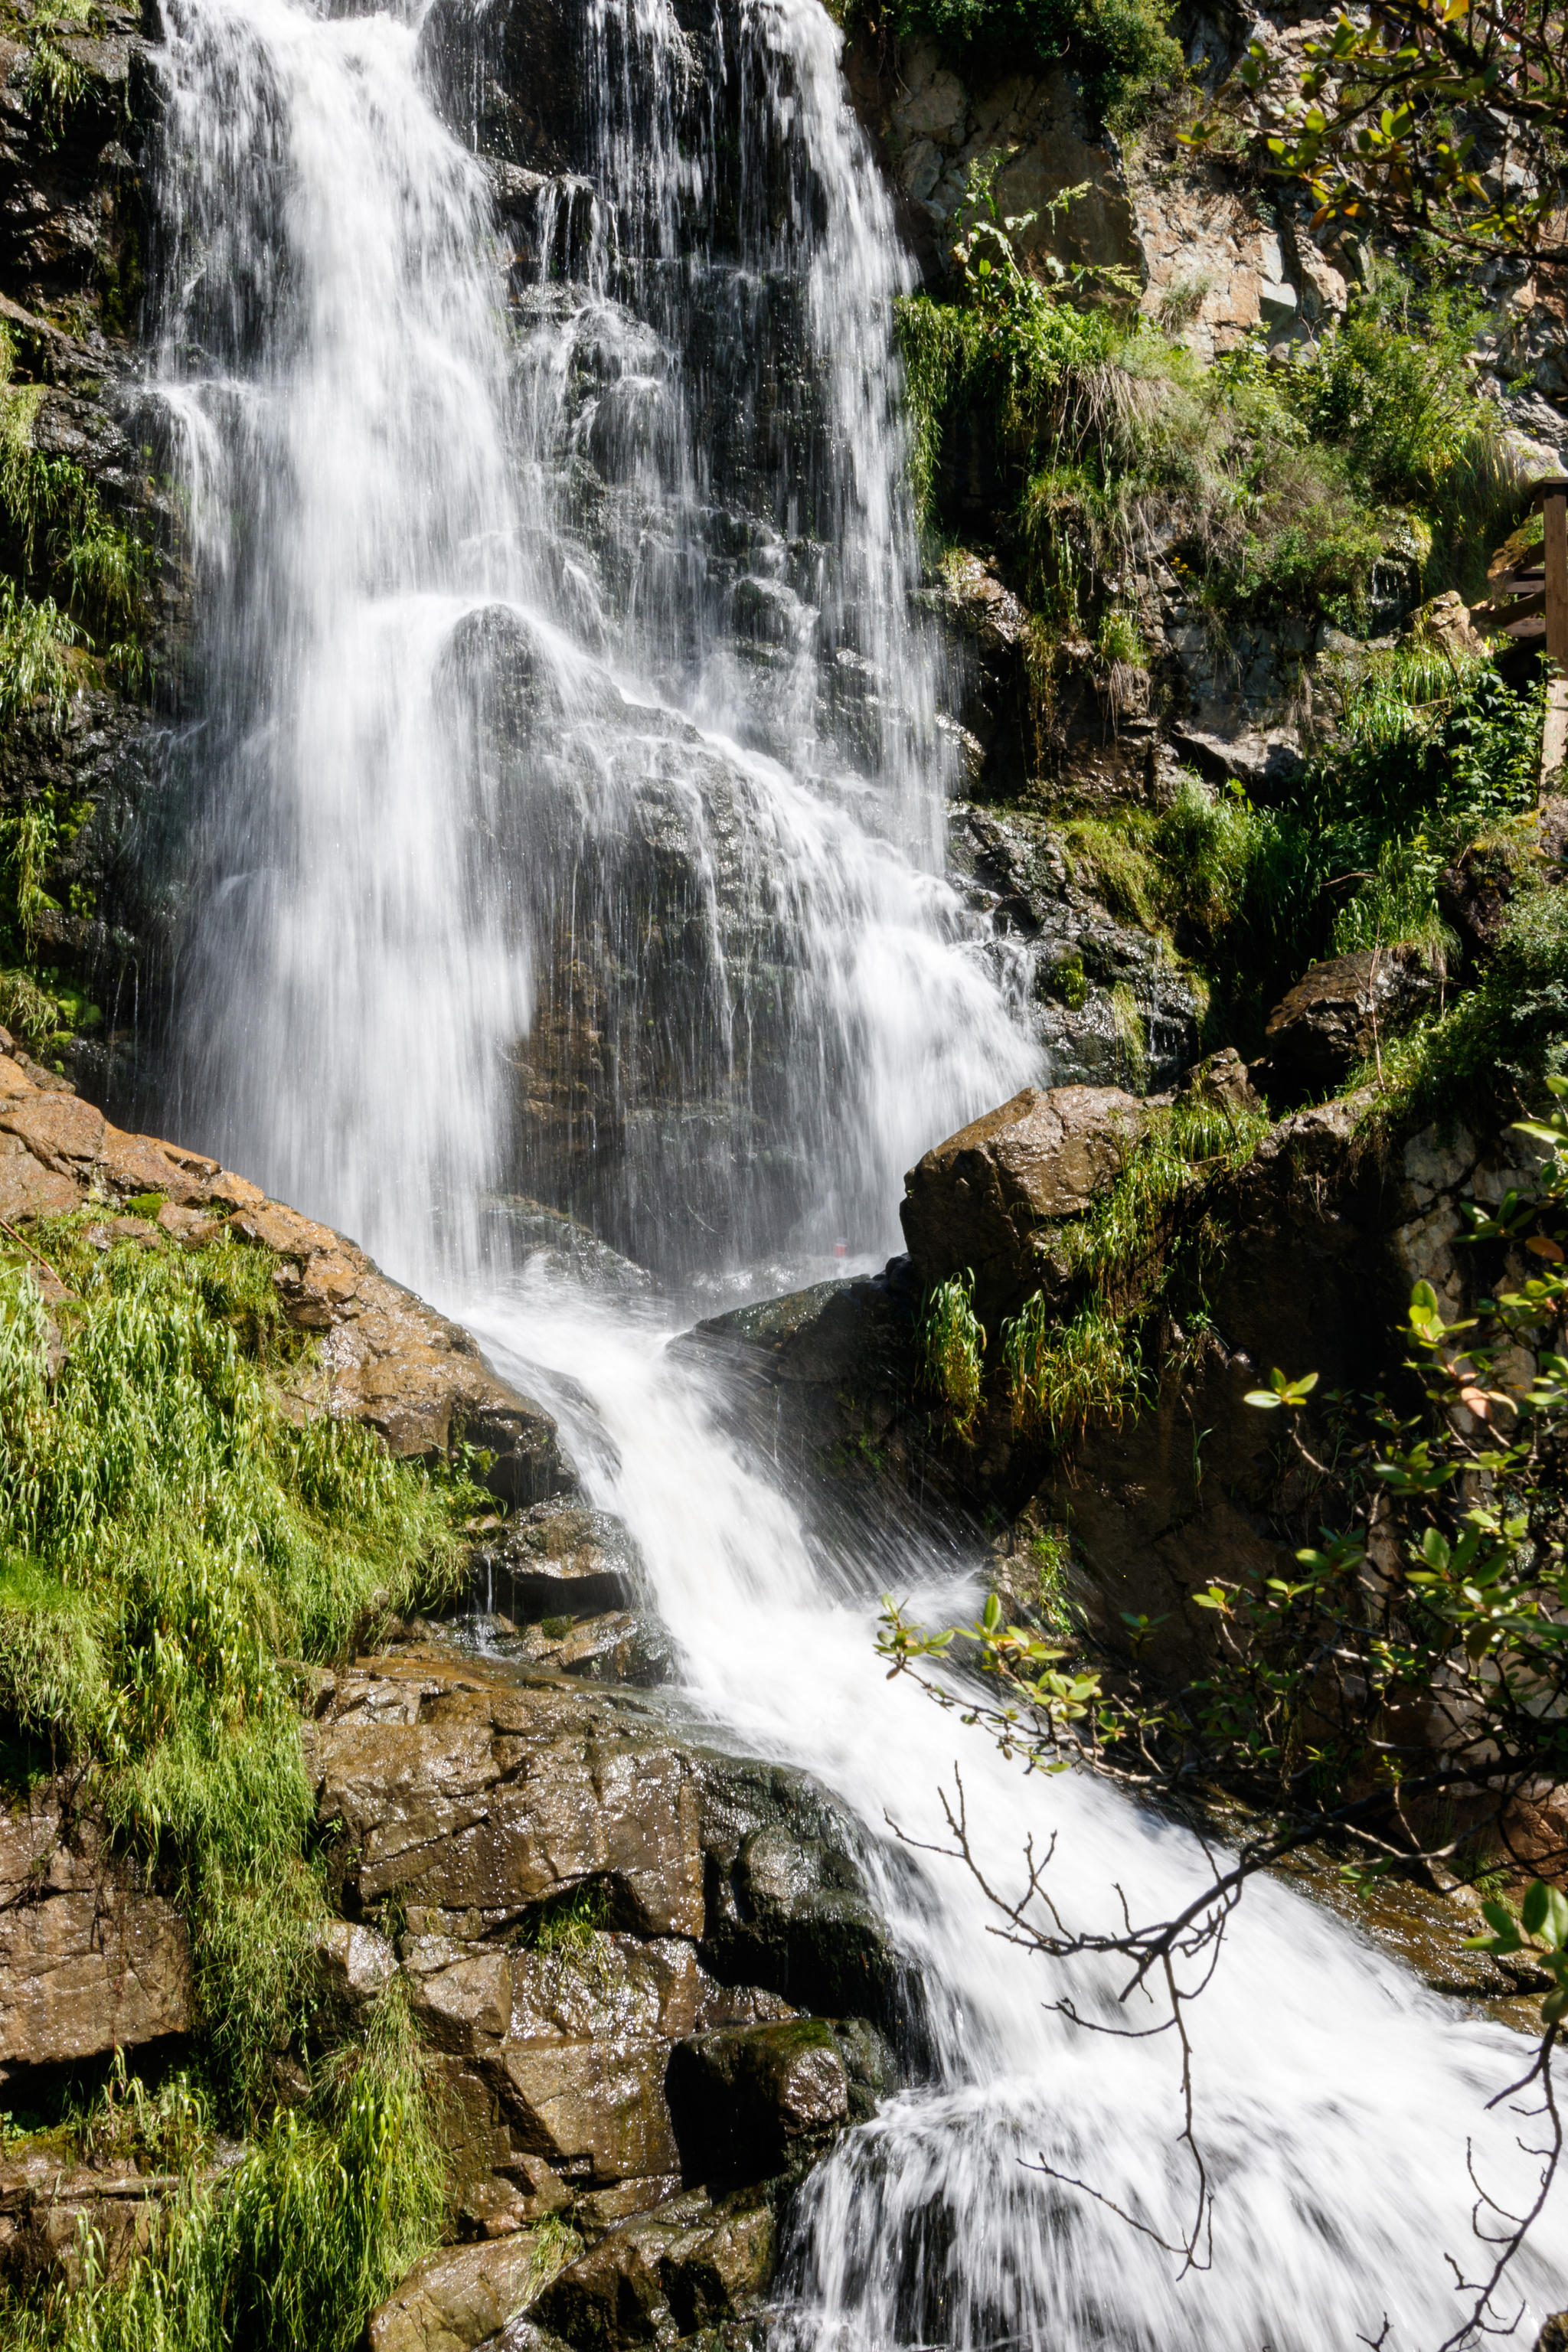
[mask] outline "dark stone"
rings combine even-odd
[[[618,1519],[557,1496],[512,1515],[495,1537],[473,1552],[470,1597],[484,1599],[485,1606],[523,1623],[545,1618],[586,1618],[609,1611],[624,1611],[637,1598],[641,1580],[631,1539]]]
[[[667,2090],[685,2170],[714,2192],[778,2175],[800,2157],[821,2147],[849,2117],[849,2084],[844,2058],[831,2028],[820,2019],[803,2018],[784,2022],[719,2030],[687,2041],[673,2053]]]
[[[1341,1084],[1359,1064],[1373,1055],[1377,1041],[1398,1034],[1413,1021],[1432,994],[1434,985],[1419,948],[1403,943],[1385,949],[1360,950],[1312,966],[1269,1015],[1265,1033],[1270,1080],[1288,1095],[1327,1092]]]
[[[740,2316],[771,2284],[775,2258],[775,2226],[771,2204],[761,2202],[716,2209],[700,2190],[689,2192],[607,2232],[598,2244],[559,2273],[527,2308],[523,2326],[546,2329],[579,2352],[623,2352],[623,2347],[659,2344]],[[534,2338],[508,2330],[500,2343],[519,2352]]]

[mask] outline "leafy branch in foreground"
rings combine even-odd
[[[1304,43],[1302,69],[1265,38],[1254,39],[1209,116],[1186,135],[1189,144],[1208,145],[1228,120],[1245,124],[1258,161],[1274,175],[1305,182],[1319,207],[1314,228],[1331,219],[1404,232],[1424,230],[1479,255],[1527,250],[1539,258],[1563,259],[1564,120],[1568,120],[1568,20],[1558,0],[1382,0],[1371,13],[1340,13],[1330,35]],[[1501,152],[1482,153],[1478,131]]]
[[[1450,1318],[1428,1283],[1415,1286],[1404,1330],[1416,1412],[1384,1397],[1320,1396],[1317,1375],[1275,1372],[1247,1403],[1279,1421],[1282,1465],[1328,1524],[1295,1554],[1295,1572],[1215,1582],[1194,1596],[1215,1635],[1204,1670],[1178,1690],[1160,1686],[1133,1641],[1131,1660],[1096,1659],[1007,1621],[994,1596],[959,1654],[981,1682],[924,1671],[952,1655],[955,1634],[912,1626],[891,1599],[885,1605],[882,1654],[1032,1769],[1090,1769],[1172,1806],[1198,1827],[1208,1879],[1176,1916],[1085,1930],[1067,1927],[1048,1891],[1050,1854],[1026,1851],[1024,1894],[1015,1902],[986,1882],[970,1843],[962,1788],[946,1808],[954,1853],[973,1872],[1007,1938],[1057,1959],[1098,1953],[1130,1963],[1122,1998],[1152,1983],[1164,1989],[1167,2029],[1183,2046],[1184,2131],[1199,2175],[1193,2229],[1172,2251],[1192,2266],[1206,2239],[1209,2189],[1194,2133],[1184,2007],[1207,1982],[1227,1922],[1249,1879],[1306,1846],[1330,1846],[1357,1889],[1394,1871],[1449,1895],[1487,1870],[1526,1885],[1520,1906],[1490,1900],[1473,1948],[1523,1962],[1548,1979],[1534,2063],[1500,2099],[1539,2087],[1548,2126],[1538,2196],[1524,2215],[1506,2213],[1478,2180],[1478,2231],[1494,2252],[1487,2277],[1464,2281],[1470,2310],[1444,2352],[1495,2327],[1499,2289],[1549,2190],[1562,2147],[1551,2057],[1568,2001],[1568,1900],[1550,1881],[1568,1854],[1545,1840],[1532,1798],[1568,1777],[1568,1356],[1557,1351],[1568,1292],[1568,1079],[1552,1077],[1557,1106],[1518,1129],[1551,1153],[1534,1186],[1469,1212],[1470,1235],[1496,1286],[1469,1317]],[[1247,1809],[1247,1833],[1228,1848],[1205,1832],[1215,1795]]]

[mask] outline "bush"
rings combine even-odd
[[[985,1348],[985,1334],[973,1308],[973,1276],[969,1271],[934,1286],[927,1299],[918,1332],[921,1387],[938,1399],[950,1433],[964,1440],[970,1435],[977,1417],[982,1393],[981,1359]]]
[[[1065,59],[1079,74],[1091,126],[1128,127],[1145,111],[1155,90],[1179,82],[1183,72],[1182,50],[1169,30],[1171,9],[1164,0],[893,0],[884,21],[897,38],[925,33],[952,52],[976,49],[1016,70]]]

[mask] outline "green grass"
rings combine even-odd
[[[80,1217],[37,1228],[34,1240],[73,1294],[51,1310],[67,1348],[58,1376],[47,1377],[46,1316],[29,1275],[18,1266],[0,1276],[0,1728],[49,1762],[88,1765],[109,1822],[178,1894],[190,1919],[204,2032],[241,2105],[263,2094],[272,2052],[298,2012],[304,1961],[322,1899],[305,1851],[314,1807],[301,1748],[291,1660],[328,1659],[374,1639],[388,1621],[454,1582],[463,1553],[458,1526],[474,1498],[461,1485],[390,1458],[374,1432],[322,1416],[297,1428],[281,1412],[268,1371],[288,1348],[268,1255],[224,1237],[196,1254],[125,1244],[101,1254],[84,1242]]]
[[[151,2246],[112,2284],[104,2275],[101,2253],[88,2241],[79,2284],[36,2302],[0,2304],[0,2330],[13,2352],[349,2352],[361,2342],[367,2316],[437,2238],[444,2172],[405,1989],[396,1979],[372,2014],[364,2040],[324,2068],[308,2107],[279,2112],[235,2168],[212,2185],[190,2184],[165,2210]]]
[[[542,1904],[528,1923],[526,1940],[530,1948],[542,1953],[556,1951],[587,1951],[593,1945],[595,1936],[608,1926],[611,1913],[611,1891],[603,1882],[586,1881]]]
[[[950,1434],[966,1440],[973,1432],[982,1400],[982,1361],[986,1338],[973,1307],[973,1274],[966,1272],[935,1286],[928,1295],[918,1330],[921,1387],[938,1401],[942,1418]]]
[[[1092,1419],[1119,1426],[1137,1387],[1138,1360],[1115,1316],[1097,1299],[1085,1304],[1068,1322],[1058,1323],[1038,1293],[1016,1317],[1003,1326],[1003,1367],[1015,1428],[1020,1435],[1062,1441],[1075,1435]]]

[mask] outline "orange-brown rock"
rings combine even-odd
[[[495,1378],[469,1334],[383,1274],[354,1243],[264,1195],[258,1187],[209,1158],[162,1139],[121,1131],[58,1081],[0,1047],[0,1220],[16,1226],[100,1199],[108,1205],[160,1195],[157,1225],[186,1245],[199,1246],[223,1230],[272,1250],[279,1259],[278,1284],[289,1323],[321,1338],[320,1359],[291,1388],[290,1402],[299,1412],[322,1410],[371,1423],[400,1456],[441,1454],[461,1438],[493,1456],[489,1483],[508,1501],[530,1503],[575,1483],[557,1446],[554,1423],[543,1410]]]

